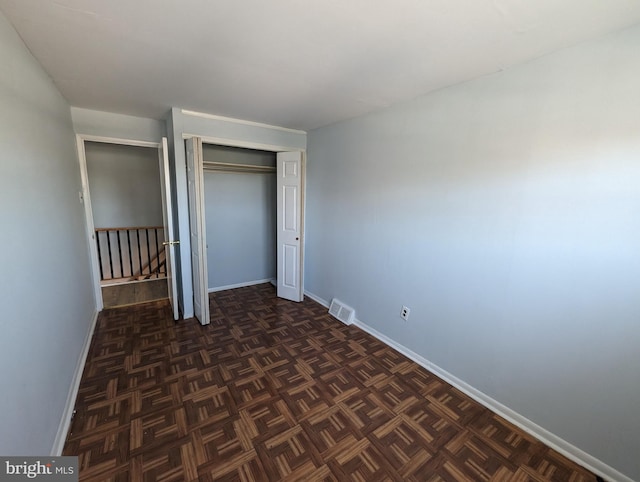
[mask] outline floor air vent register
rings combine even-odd
[[[329,313],[340,321],[347,325],[349,325],[353,323],[355,316],[355,310],[334,297],[329,308]]]

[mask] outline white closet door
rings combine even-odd
[[[165,256],[165,262],[167,275],[168,294],[173,313],[174,320],[178,320],[179,317],[177,299],[177,287],[173,278],[176,272],[175,253],[175,245],[180,242],[173,239],[174,235],[172,207],[171,202],[171,189],[167,138],[162,137],[162,145],[159,151],[160,166],[161,189],[163,212],[163,217]]]
[[[202,153],[202,143],[200,138],[195,137],[186,140],[187,162],[188,196],[189,200],[189,217],[193,284],[194,304],[194,314],[201,324],[205,325],[210,323],[208,291],[207,261],[204,196]]]
[[[277,296],[289,300],[298,302],[303,300],[302,263],[302,152],[279,152],[277,156],[277,244],[278,248],[277,261]]]

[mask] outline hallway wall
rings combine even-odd
[[[153,148],[91,142],[85,142],[85,148],[94,224],[95,228],[107,228],[141,226],[163,226],[158,150]]]

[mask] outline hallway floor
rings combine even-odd
[[[168,298],[167,283],[166,278],[161,278],[125,283],[108,285],[101,288],[102,292],[104,308],[109,308],[125,306],[159,300]]]

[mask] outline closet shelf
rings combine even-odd
[[[277,168],[270,166],[264,166],[245,164],[225,163],[221,162],[203,161],[203,169],[207,171],[235,172],[252,173],[275,173]]]

